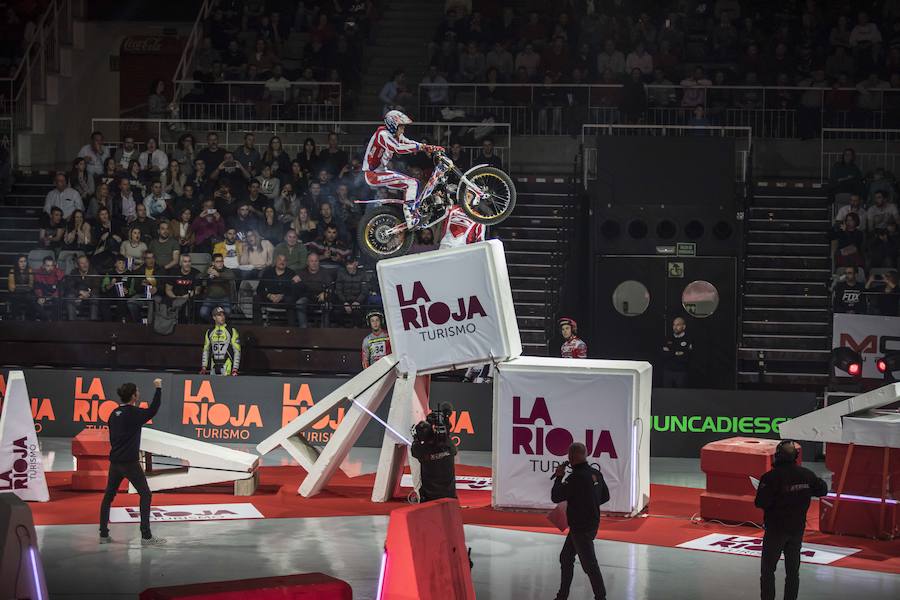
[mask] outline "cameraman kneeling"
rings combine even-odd
[[[450,419],[453,409],[449,403],[443,403],[438,411],[431,412],[426,419],[415,426],[411,454],[421,463],[421,484],[419,490],[420,503],[445,498],[456,498],[455,475],[455,457],[457,450],[450,436]]]

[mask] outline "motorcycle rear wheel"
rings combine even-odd
[[[467,179],[486,193],[475,205],[476,196],[464,182],[460,182],[457,194],[457,201],[462,207],[466,214],[476,222],[485,225],[496,225],[502,222],[512,214],[516,201],[516,190],[512,179],[503,171],[494,167],[482,166],[470,170],[466,175]]]
[[[394,206],[384,205],[364,214],[358,226],[357,235],[358,246],[369,256],[377,260],[399,256],[406,254],[413,243],[413,232],[406,230],[390,236],[386,231],[405,223],[402,210]]]

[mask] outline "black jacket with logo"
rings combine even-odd
[[[827,483],[810,470],[791,462],[781,462],[761,477],[754,504],[764,511],[764,523],[767,530],[790,533],[803,532],[806,522],[806,515],[812,496],[819,497],[824,496],[829,492]]]
[[[142,427],[155,416],[160,407],[161,401],[161,390],[157,387],[151,404],[146,408],[142,408],[132,405],[121,405],[111,413],[108,421],[110,444],[110,462],[133,462],[138,461]]]
[[[577,532],[595,531],[599,527],[600,515],[600,506],[610,500],[609,491],[601,472],[585,462],[573,466],[571,473],[564,482],[561,477],[555,479],[551,493],[551,500],[556,503],[567,501],[566,513],[570,531]]]
[[[663,347],[664,364],[665,368],[670,371],[688,371],[690,364],[690,357],[693,350],[692,341],[688,335],[685,333],[678,337],[671,335],[668,337]]]
[[[420,493],[422,501],[436,500],[442,498],[456,498],[455,463],[456,448],[452,441],[448,443],[439,443],[432,441],[420,441],[414,440],[411,449],[411,453],[421,464],[421,482]]]

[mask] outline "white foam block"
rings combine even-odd
[[[402,367],[421,375],[492,362],[502,361],[519,356],[522,350],[503,246],[497,239],[456,248],[380,261],[377,268],[392,347]]]

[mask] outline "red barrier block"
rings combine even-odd
[[[882,492],[882,477],[884,469],[885,449],[881,447],[855,445],[845,484],[843,488],[843,493],[856,495],[880,497]],[[849,446],[848,444],[826,443],[826,467],[833,473],[832,490],[839,489],[841,475]],[[888,450],[888,466],[889,496],[900,497],[900,449],[894,448]]]
[[[73,474],[71,488],[75,490],[86,491],[105,491],[108,475],[110,446],[108,429],[85,429],[73,438],[71,444],[72,454],[75,459],[76,469]],[[128,481],[124,479],[118,491],[128,491]]]
[[[352,589],[346,582],[320,573],[310,573],[284,576],[192,584],[187,585],[152,588],[143,591],[139,596],[140,600],[330,600],[352,600]]]
[[[848,497],[842,495],[836,516],[833,517],[835,497],[819,499],[819,528],[822,532],[832,534],[857,536],[871,538],[892,539],[900,537],[900,511],[897,500],[888,499],[883,509],[879,498],[865,498],[852,495]]]
[[[772,457],[780,440],[743,437],[734,437],[706,444],[701,451],[701,469],[707,476],[706,491],[700,496],[701,518],[732,522],[752,522],[761,524],[763,519],[762,511],[754,506],[754,502],[756,491],[749,477],[758,479],[772,467]]]
[[[394,510],[391,514],[388,528],[379,587],[380,593],[374,600],[476,600],[472,581],[459,504],[456,499],[444,499]]]

